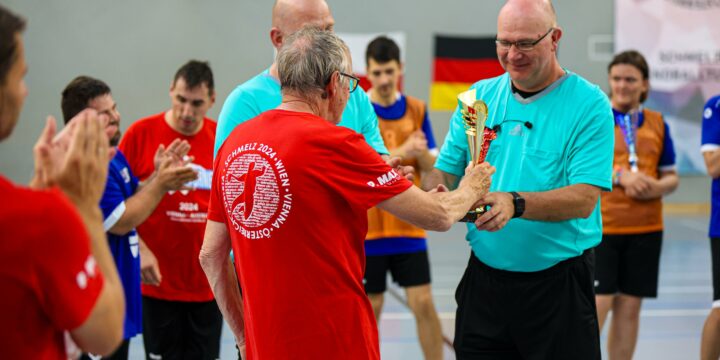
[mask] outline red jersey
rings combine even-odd
[[[177,138],[188,141],[191,146],[188,156],[195,156],[192,166],[198,170],[199,179],[189,184],[194,190],[173,191],[166,194],[150,217],[136,229],[139,234],[158,259],[162,280],[159,286],[142,285],[142,293],[146,296],[173,301],[211,301],[214,297],[205,275],[201,268],[198,258],[204,235],[212,176],[212,160],[216,123],[206,117],[201,131],[192,136],[186,136],[172,129],[165,120],[165,113],[160,113],[137,121],[129,127],[119,146],[129,163],[133,173],[142,181],[148,178],[154,171],[153,158],[160,143],[167,146]]]
[[[367,229],[367,209],[406,190],[413,185],[388,166],[360,135],[311,114],[272,109],[237,127],[221,147],[216,158],[209,219],[226,224],[229,230],[244,299],[247,354],[249,359],[379,359],[378,333],[375,318],[362,284],[365,263],[364,240]]]
[[[90,251],[90,241],[82,221],[74,207],[59,190],[37,191],[15,186],[0,175],[0,197],[5,205],[0,208],[0,284],[4,295],[0,297],[0,317],[6,330],[0,338],[0,351],[5,359],[66,359],[63,331],[76,329],[88,318],[103,287],[103,277]]]

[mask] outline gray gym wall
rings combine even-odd
[[[3,174],[18,182],[28,182],[32,172],[32,147],[48,114],[54,115],[61,124],[60,92],[71,79],[81,74],[99,77],[110,85],[122,116],[122,129],[139,118],[166,110],[170,103],[168,92],[172,77],[179,66],[189,59],[209,60],[215,75],[217,101],[208,116],[216,118],[226,96],[238,84],[257,74],[271,63],[273,52],[269,39],[271,0],[64,0],[3,0],[3,4],[30,21],[24,36],[29,71],[26,80],[29,90],[22,115],[11,138],[0,144],[0,168]],[[403,31],[407,34],[405,88],[407,93],[428,101],[431,78],[434,34],[492,36],[496,33],[496,17],[503,0],[474,1],[468,0],[389,0],[329,1],[336,23],[336,30],[342,32],[368,32]],[[554,0],[560,26],[564,29],[559,58],[564,66],[607,89],[606,56],[610,55],[613,26],[613,0]],[[709,197],[709,179],[701,177],[684,178],[682,190],[672,198],[682,202],[706,202]],[[441,144],[447,131],[449,112],[431,112],[435,136]],[[599,52],[600,57],[590,56],[591,52]]]

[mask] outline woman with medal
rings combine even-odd
[[[631,359],[637,342],[640,309],[643,298],[653,298],[657,296],[658,278],[663,229],[662,208],[662,197],[676,189],[679,180],[675,167],[675,154],[668,126],[661,113],[647,109],[642,106],[649,92],[649,68],[643,56],[636,51],[626,51],[616,55],[608,67],[611,102],[615,121],[615,143],[613,171],[613,191],[602,194],[601,203],[603,226],[603,241],[596,249],[596,264],[595,287],[599,325],[601,332],[609,311],[613,313],[609,331],[607,352],[609,359]]]

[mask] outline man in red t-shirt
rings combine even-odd
[[[31,184],[35,189],[20,187],[0,175],[0,194],[5,206],[0,207],[0,286],[4,292],[0,300],[0,317],[6,330],[0,338],[1,357],[11,359],[66,359],[65,332],[84,350],[102,354],[111,353],[121,342],[124,312],[123,291],[104,236],[101,213],[98,204],[104,188],[110,150],[101,121],[95,111],[89,110],[78,115],[72,124],[55,137],[55,119],[49,119],[43,133],[35,146],[35,173]],[[24,21],[0,5],[0,140],[7,138],[17,122],[27,91],[23,79],[27,70],[21,33],[25,25]]]
[[[487,190],[493,169],[486,165],[471,167],[455,192],[424,193],[387,165],[359,134],[337,126],[350,93],[356,89],[358,79],[352,76],[349,52],[342,40],[332,33],[311,28],[306,28],[290,36],[278,54],[277,61],[283,95],[282,105],[237,127],[221,147],[215,160],[211,201],[205,238],[200,259],[217,299],[242,351],[247,346],[247,359],[379,359],[378,333],[375,318],[362,284],[365,263],[364,239],[367,228],[367,209],[376,205],[409,222],[427,229],[444,231],[463,216]],[[242,291],[242,296],[227,254],[232,246]]]
[[[141,247],[143,310],[143,339],[148,357],[207,359],[219,358],[222,317],[198,260],[206,222],[212,175],[213,148],[216,123],[205,116],[215,100],[213,75],[208,63],[193,60],[185,64],[177,71],[170,89],[172,107],[167,111],[138,120],[129,127],[119,146],[129,162],[132,171],[141,181],[151,176],[154,168],[153,159],[158,146],[167,146],[178,138],[190,144],[189,165],[196,170],[199,178],[186,184],[184,190],[167,192],[151,216],[136,229],[154,258]]]

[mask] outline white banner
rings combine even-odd
[[[705,166],[700,151],[701,120],[703,105],[711,97],[720,93],[720,16],[720,0],[615,0],[615,53],[632,49],[637,50],[645,56],[650,68],[650,93],[645,106],[663,113],[668,124],[675,144],[679,171],[683,173],[705,173]]]

